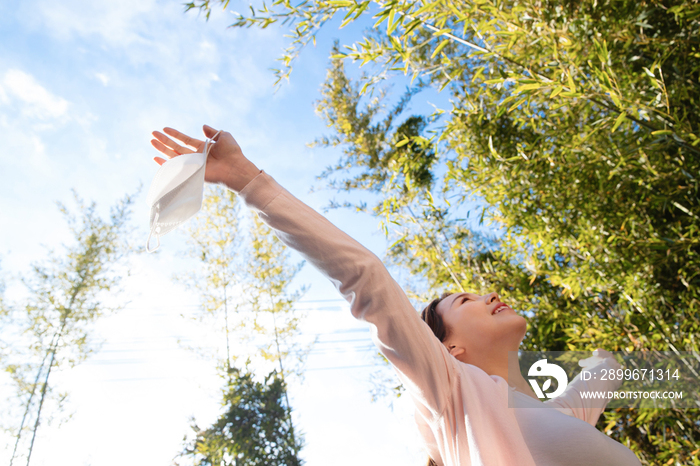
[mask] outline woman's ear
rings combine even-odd
[[[453,345],[449,345],[448,347],[449,351],[450,354],[459,360],[459,356],[465,354],[466,350],[462,347],[457,346]]]

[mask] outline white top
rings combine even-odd
[[[508,408],[509,386],[503,378],[489,375],[478,367],[460,362],[452,356],[422,320],[399,285],[392,278],[379,258],[292,195],[262,171],[239,193],[243,200],[272,228],[283,243],[298,251],[313,265],[329,278],[350,305],[353,316],[372,324],[372,338],[379,349],[394,367],[416,407],[416,420],[431,457],[441,466],[586,465],[638,466],[640,462],[630,450],[593,428],[603,408],[590,408],[577,394],[578,385],[594,383],[575,379],[561,396],[549,402],[557,404],[558,409]],[[540,402],[516,391],[517,400],[525,406]],[[601,385],[601,389],[617,389]],[[609,359],[603,364],[613,364]]]

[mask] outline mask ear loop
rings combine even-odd
[[[146,251],[149,253],[155,252],[160,246],[160,239],[158,234],[160,230],[160,226],[156,226],[159,218],[159,214],[158,210],[157,210],[155,216],[152,227],[149,233],[146,246]],[[151,238],[154,232],[156,233],[157,244],[154,249],[150,249],[150,244]],[[155,208],[159,210],[159,205]]]
[[[208,157],[208,154],[211,149],[211,147],[215,141],[213,140],[220,134],[221,130],[219,130],[212,138],[208,138],[205,142],[205,146],[203,151],[204,155]]]

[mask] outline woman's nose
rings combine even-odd
[[[495,292],[493,292],[487,295],[486,296],[486,303],[489,304],[493,303],[495,301],[500,301],[498,294]]]

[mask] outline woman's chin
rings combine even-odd
[[[508,340],[511,340],[511,335],[513,341],[517,340],[518,347],[521,341],[522,342],[527,330],[527,320],[522,316],[516,313],[512,318],[509,323]]]
[[[527,327],[527,322],[525,318],[517,314],[514,314],[503,321],[501,326],[496,330],[492,337],[491,341],[495,347],[500,348],[506,347],[510,350],[517,350],[519,347],[526,333]]]

